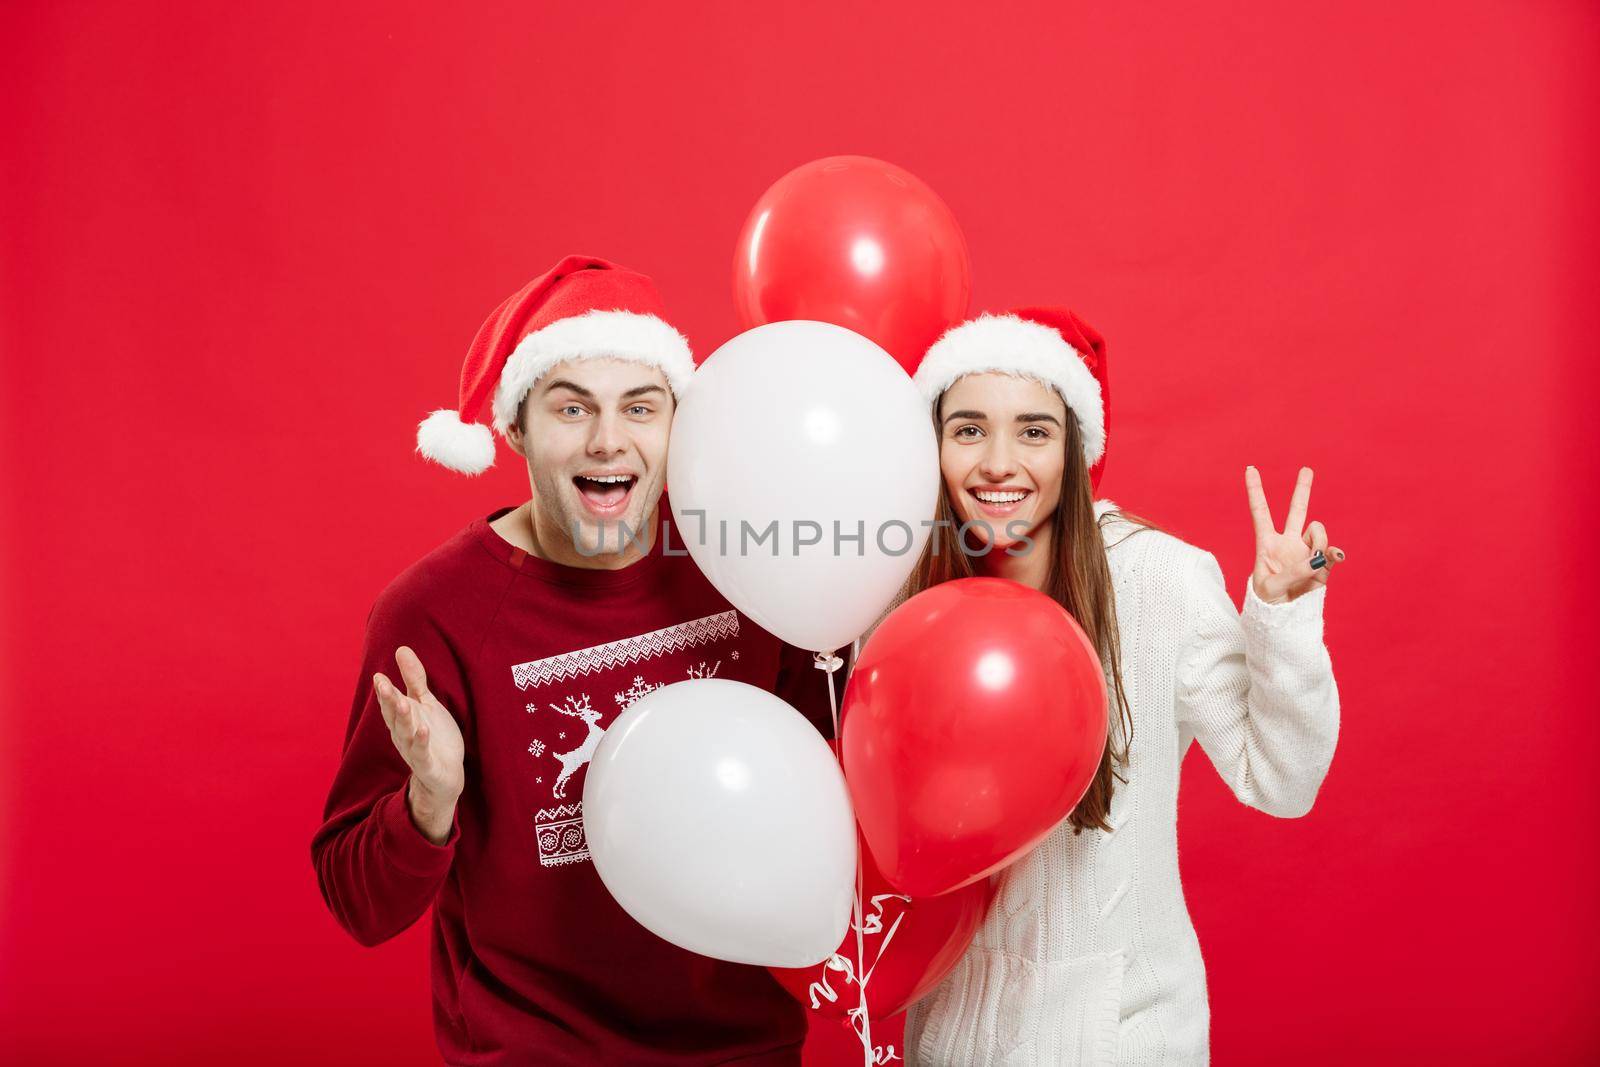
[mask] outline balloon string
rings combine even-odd
[[[826,673],[830,704],[830,708],[836,758],[838,757],[839,725],[839,713],[833,678],[834,674],[843,664],[843,659],[828,652],[816,652],[814,656],[814,666]]]
[[[862,980],[863,987],[869,981],[872,973],[875,969],[877,962],[883,958],[898,928],[905,916],[903,911],[884,934],[876,956],[873,969],[869,970]],[[881,917],[881,898],[875,897],[874,903]],[[907,900],[911,898],[901,898]]]
[[[863,1045],[865,1067],[873,1067],[875,1060],[867,995],[867,974],[864,962],[864,941],[862,908],[863,878],[862,865],[858,857],[857,871],[853,904],[853,913],[857,954],[856,963],[857,982],[860,995],[861,1040]]]
[[[862,1025],[856,1030],[863,1044],[864,1067],[873,1067],[875,1059],[871,1035],[865,976],[863,920],[862,910],[863,878],[863,866],[860,861],[858,840],[858,863],[853,891],[852,912],[857,952],[855,974],[859,995],[859,1017]],[[843,663],[840,657],[819,651],[814,658],[815,666],[826,674],[831,713],[834,731],[836,759],[838,755],[839,721],[838,702],[833,675]]]

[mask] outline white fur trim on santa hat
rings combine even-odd
[[[455,410],[441,409],[433,412],[418,425],[416,450],[426,457],[448,468],[464,474],[477,475],[492,466],[495,454],[493,436],[488,427],[478,423],[463,423]]]
[[[662,371],[674,396],[681,398],[695,370],[689,343],[679,332],[655,315],[617,310],[592,310],[584,314],[560,319],[522,339],[507,361],[492,401],[494,429],[504,435],[515,419],[518,407],[534,384],[550,369],[563,361],[586,358],[613,358],[655,366]]]
[[[961,376],[986,372],[1004,373],[1029,378],[1056,389],[1078,421],[1083,437],[1086,466],[1092,466],[1102,457],[1105,446],[1105,420],[1100,385],[1075,349],[1053,328],[1012,315],[985,314],[950,329],[928,351],[914,375],[914,382],[931,404]]]

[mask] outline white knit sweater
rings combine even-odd
[[[1162,532],[1133,527],[1103,501],[1096,503],[1109,555],[1121,641],[1123,677],[1134,723],[1130,765],[1115,790],[1107,831],[1074,832],[1065,821],[1038,847],[1006,871],[986,922],[953,973],[908,1014],[905,1044],[908,1065],[1191,1065],[1208,1063],[1209,1012],[1201,951],[1185,905],[1179,876],[1176,823],[1180,768],[1191,740],[1197,740],[1239,801],[1274,815],[1293,818],[1309,811],[1333,756],[1339,724],[1338,695],[1322,636],[1323,587],[1285,603],[1267,605],[1246,581],[1243,616],[1235,608],[1213,555]]]

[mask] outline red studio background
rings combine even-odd
[[[1350,555],[1331,584],[1327,636],[1344,703],[1339,753],[1312,815],[1282,822],[1237,805],[1199,752],[1188,761],[1180,814],[1184,884],[1207,961],[1217,1064],[1578,1064],[1600,1056],[1596,649],[1596,353],[1600,348],[1600,9],[1587,2],[1452,4],[745,5],[7,4],[0,16],[3,213],[0,582],[0,1062],[39,1064],[433,1063],[424,924],[371,951],[341,932],[318,897],[308,846],[342,741],[366,610],[390,577],[474,516],[528,496],[514,463],[468,482],[413,456],[413,426],[432,407],[452,406],[461,354],[484,313],[565,251],[600,253],[653,274],[702,356],[731,335],[730,255],[746,210],[773,179],[813,157],[860,152],[904,165],[947,199],[972,245],[975,308],[1066,301],[1106,334],[1115,360],[1116,434],[1102,494],[1216,552],[1237,598],[1253,551],[1241,470],[1255,462],[1281,508],[1299,463],[1317,469],[1312,511]],[[838,1032],[814,1036],[811,1063],[860,1062]]]

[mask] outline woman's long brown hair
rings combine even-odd
[[[1126,781],[1117,768],[1127,766],[1134,725],[1120,669],[1120,639],[1106,546],[1094,513],[1092,485],[1083,457],[1082,434],[1076,418],[1067,418],[1064,443],[1066,460],[1058,503],[1051,518],[1051,559],[1043,591],[1064,607],[1077,621],[1100,656],[1108,685],[1108,735],[1099,766],[1088,790],[1068,818],[1077,834],[1086,828],[1109,830],[1108,820],[1115,781]],[[979,575],[972,555],[962,550],[957,532],[962,524],[942,486],[937,505],[938,537],[930,539],[911,576],[908,592],[912,594],[948,580]],[[1119,511],[1118,516],[1136,527],[1126,537],[1139,530],[1158,528],[1144,519]],[[935,432],[942,447],[943,429],[940,420],[942,396],[931,406]]]

